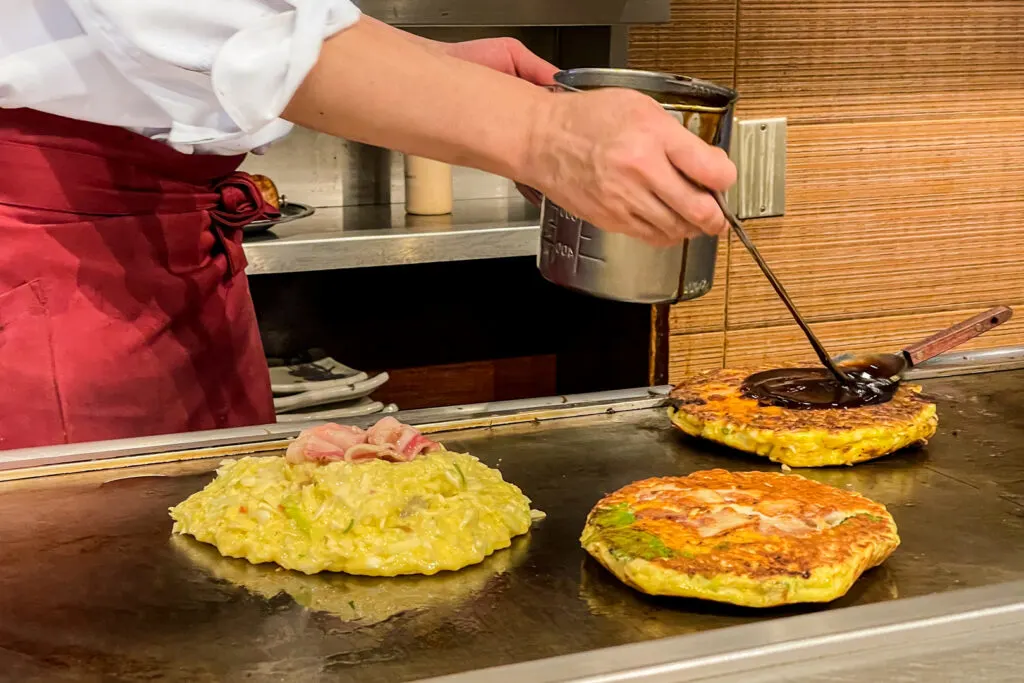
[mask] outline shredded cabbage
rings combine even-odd
[[[327,570],[369,575],[432,574],[442,570],[455,570],[479,562],[498,549],[508,547],[513,537],[527,533],[533,520],[529,499],[515,486],[502,480],[501,474],[471,456],[442,450],[402,463],[382,461],[289,464],[283,457],[250,457],[222,463],[213,482],[171,510],[175,533],[189,535],[215,546],[224,556],[244,558],[254,563],[270,562],[309,574]]]

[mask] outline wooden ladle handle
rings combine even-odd
[[[1006,306],[998,306],[985,312],[981,313],[905,348],[904,352],[913,367],[925,361],[960,345],[980,335],[1009,320],[1013,314],[1013,310]]]

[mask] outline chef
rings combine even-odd
[[[726,228],[714,201],[687,179],[723,191],[734,182],[735,170],[725,155],[688,132],[646,97],[623,89],[559,95],[546,88],[557,69],[512,40],[496,39],[443,45],[373,21],[348,0],[6,0],[0,30],[0,263],[0,449],[271,423],[275,421],[268,374],[244,269],[241,229],[249,221],[274,215],[249,177],[236,170],[248,152],[260,152],[299,125],[343,138],[496,173],[543,192],[568,210],[600,226],[664,245]]]

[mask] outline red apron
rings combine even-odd
[[[247,175],[235,172],[244,157],[184,155],[165,145],[121,129],[62,118],[24,109],[0,109],[0,449],[5,449],[271,423],[275,420],[267,368],[244,269],[241,227],[253,219],[273,213]]]

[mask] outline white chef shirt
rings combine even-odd
[[[350,0],[0,0],[0,108],[26,107],[65,117],[127,128],[166,143],[183,152],[230,155],[257,150],[289,133],[291,124],[278,118],[317,59],[324,39],[359,21],[360,11]]]

